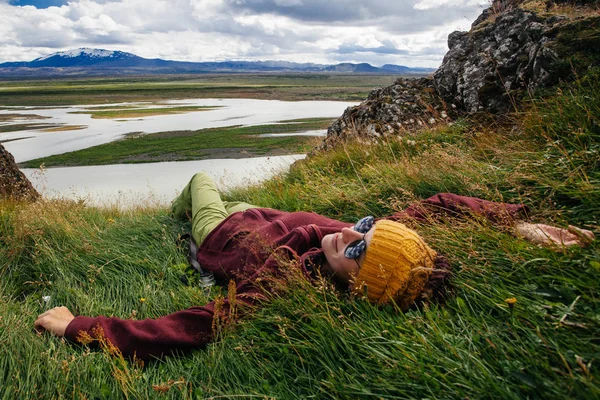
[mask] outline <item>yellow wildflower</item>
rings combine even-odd
[[[517,302],[517,299],[514,297],[509,298],[505,299],[505,301],[509,308],[512,310],[514,306]]]

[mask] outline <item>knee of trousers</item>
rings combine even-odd
[[[198,172],[193,175],[192,180],[205,179],[212,179],[204,172]]]

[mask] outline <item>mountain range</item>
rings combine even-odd
[[[432,68],[412,68],[404,66],[387,64],[381,67],[375,67],[366,63],[355,64],[351,63],[343,63],[335,65],[330,65],[310,63],[297,63],[285,61],[234,61],[212,62],[186,62],[143,58],[131,53],[100,49],[81,48],[72,50],[55,53],[26,62],[8,62],[0,64],[0,76],[66,75],[113,75],[143,73],[154,74],[216,73],[267,72],[313,72],[346,73],[401,74],[428,74],[434,72]]]

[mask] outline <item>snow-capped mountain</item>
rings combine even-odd
[[[331,72],[354,73],[408,73],[428,73],[434,70],[420,68],[416,69],[400,66],[393,66],[387,65],[383,68],[374,67],[369,64],[353,64],[347,63],[335,65],[325,65],[310,63],[296,63],[285,61],[241,61],[207,62],[196,63],[143,58],[127,52],[88,48],[79,48],[55,53],[35,59],[29,62],[11,62],[0,64],[0,75],[58,75],[67,73],[71,74],[75,73],[80,75],[153,73],[164,74],[184,73],[255,72],[275,72],[279,71],[298,72]]]
[[[0,64],[0,68],[11,67],[21,67],[32,68],[51,67],[55,68],[70,67],[116,67],[145,66],[146,61],[154,61],[144,59],[133,54],[120,51],[113,51],[101,49],[83,48],[82,48],[55,53],[35,59],[30,62],[26,62],[8,63]]]
[[[136,57],[133,54],[119,51],[113,51],[101,49],[82,48],[59,52],[55,53],[35,59],[34,62],[39,62],[53,57],[72,58],[78,57],[85,58],[95,59],[104,58],[113,58]]]
[[[12,62],[0,64],[0,68],[74,68],[78,67],[87,69],[110,68],[149,67],[163,66],[169,61],[146,59],[127,52],[106,50],[104,49],[81,48],[54,53],[35,59],[29,62]]]
[[[50,62],[59,63],[62,59],[66,64],[69,60],[73,61],[76,60],[78,65],[87,60],[93,63],[107,59],[113,60],[132,59],[138,56],[134,54],[128,53],[121,51],[116,51],[100,49],[91,49],[88,47],[82,47],[82,48],[58,52],[33,60],[32,63],[42,63],[52,61]]]

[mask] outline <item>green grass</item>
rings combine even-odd
[[[311,137],[271,137],[259,138],[258,135],[273,133],[290,133],[327,128],[331,123],[331,119],[311,119],[303,122],[243,127],[238,126],[187,131],[164,132],[153,134],[131,136],[121,140],[68,153],[27,161],[21,164],[27,167],[36,168],[43,164],[47,167],[58,166],[91,165],[100,165],[122,163],[137,163],[167,161],[174,161],[237,157],[238,158],[275,154],[294,154],[303,153],[309,150],[315,139]]]
[[[479,219],[445,219],[432,224],[412,224],[434,248],[446,255],[455,268],[454,291],[445,305],[431,304],[405,313],[353,299],[322,281],[313,286],[302,279],[291,279],[288,288],[252,314],[227,327],[207,349],[148,363],[143,367],[96,350],[72,345],[47,335],[37,336],[30,330],[37,314],[54,305],[65,305],[79,315],[113,315],[125,318],[155,317],[207,301],[208,297],[196,285],[186,286],[179,281],[186,261],[174,239],[190,227],[169,218],[167,210],[150,208],[127,211],[94,208],[66,201],[46,201],[31,205],[4,202],[0,208],[0,388],[1,398],[238,398],[457,398],[474,398],[600,398],[598,369],[600,321],[600,244],[557,251],[536,246],[510,235],[509,230]],[[370,146],[349,145],[296,164],[289,173],[256,186],[229,192],[226,197],[291,211],[310,210],[351,222],[367,214],[382,216],[402,209],[412,202],[441,191],[484,197],[493,201],[526,202],[532,209],[532,219],[562,225],[575,224],[600,233],[598,220],[600,199],[597,110],[600,103],[600,81],[588,78],[546,99],[534,100],[511,124],[501,125],[487,119],[462,120],[451,127]],[[512,309],[505,299],[517,298]],[[49,305],[41,299],[46,295],[53,297]]]

